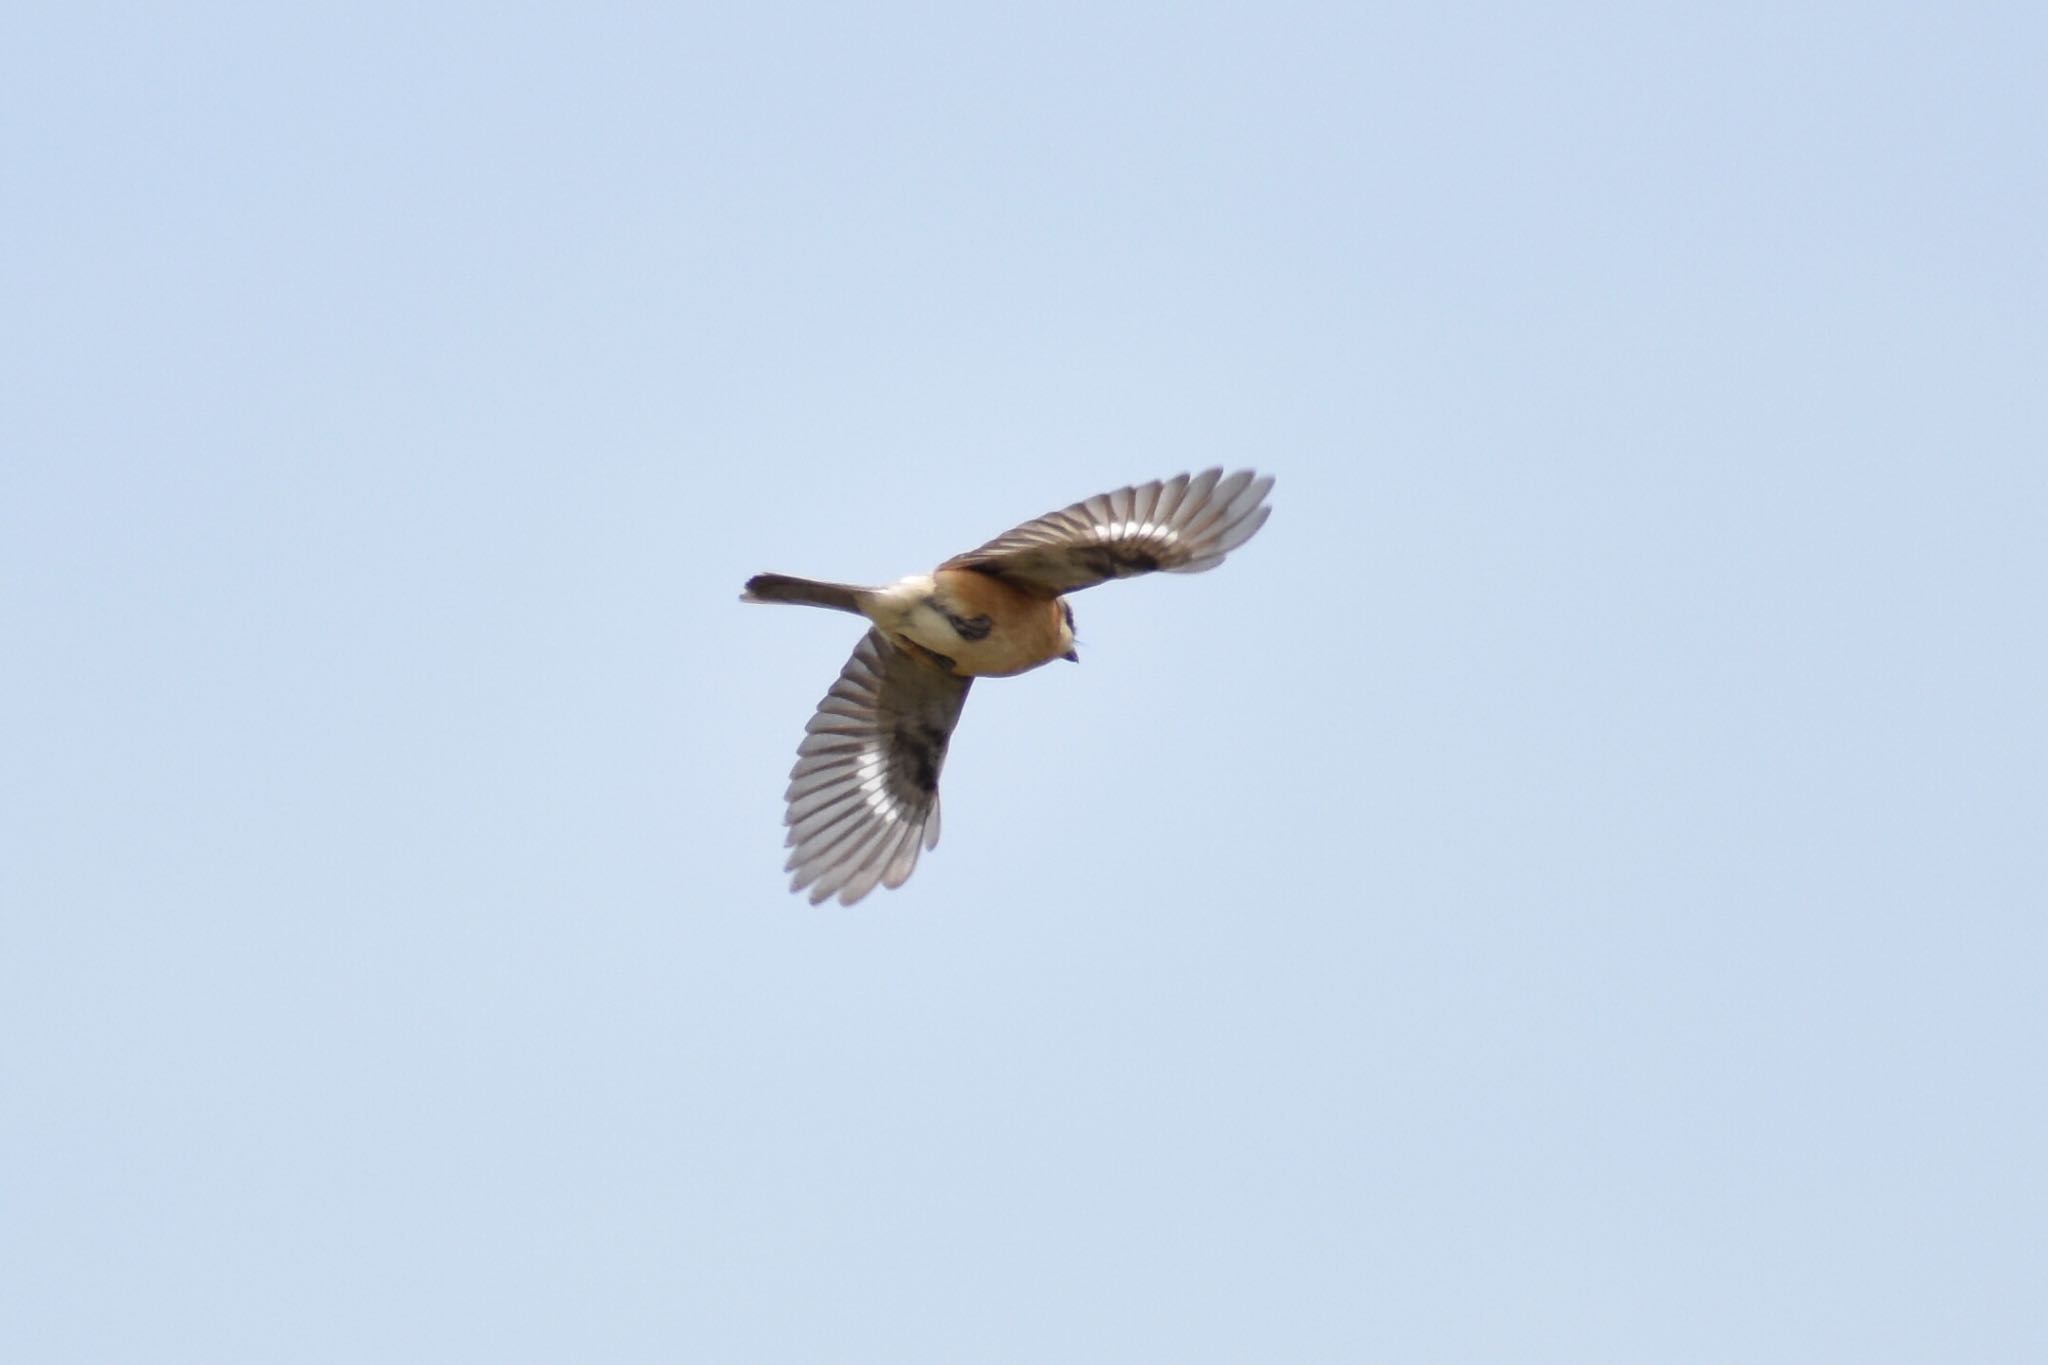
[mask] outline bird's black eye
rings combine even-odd
[[[1062,598],[1059,603],[1068,632],[1074,631],[1074,616],[1071,606]]]

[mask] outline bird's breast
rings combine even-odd
[[[867,612],[880,627],[950,661],[959,676],[1008,676],[1040,666],[1063,654],[1058,600],[1026,592],[989,575],[969,570],[945,570],[906,579],[876,594]]]

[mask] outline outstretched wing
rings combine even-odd
[[[857,902],[878,884],[893,888],[903,884],[915,867],[921,848],[935,847],[940,831],[937,780],[971,680],[951,675],[935,663],[896,644],[879,630],[871,630],[861,641],[809,723],[786,793],[792,891],[809,887],[813,905],[836,894],[845,906]]]
[[[1122,488],[1032,520],[941,566],[979,570],[1029,588],[1060,595],[1106,581],[1157,571],[1192,573],[1212,568],[1259,529],[1272,509],[1262,505],[1274,479],[1244,469],[1225,477],[1219,468]]]

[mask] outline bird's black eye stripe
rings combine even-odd
[[[1067,601],[1061,599],[1059,604],[1067,629],[1071,632],[1075,627],[1073,610]]]

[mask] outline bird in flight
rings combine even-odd
[[[893,889],[909,878],[922,849],[935,848],[940,832],[938,777],[972,679],[1016,675],[1057,659],[1077,661],[1073,613],[1065,595],[1108,581],[1157,571],[1191,573],[1214,568],[1266,521],[1272,477],[1212,469],[1104,493],[1030,521],[935,568],[884,587],[858,587],[769,573],[748,580],[742,601],[816,606],[865,616],[872,624],[809,723],[785,795],[792,892],[808,889],[812,905],[833,897],[851,906],[879,884]]]

